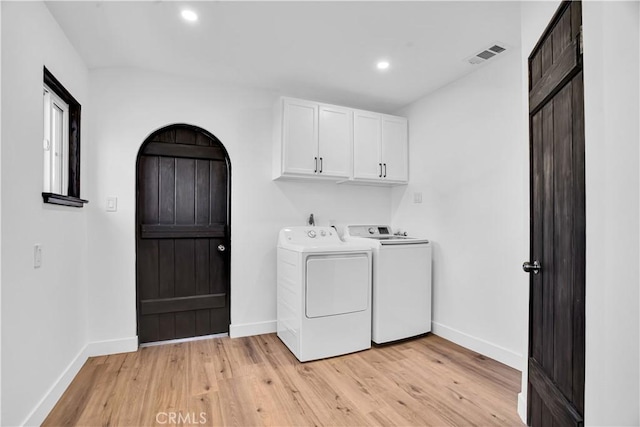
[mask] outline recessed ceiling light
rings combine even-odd
[[[190,10],[183,10],[181,13],[181,15],[185,20],[190,22],[194,22],[198,20],[198,16],[194,11]]]
[[[377,68],[380,70],[384,70],[388,69],[390,65],[388,61],[379,61],[377,64]]]

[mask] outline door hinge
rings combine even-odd
[[[582,56],[583,52],[583,28],[581,24],[578,38],[579,46],[579,52]]]

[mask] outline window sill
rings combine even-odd
[[[43,192],[42,195],[44,203],[54,204],[59,205],[82,208],[85,203],[88,203],[88,200],[86,200],[71,196],[67,196],[53,193],[47,193]]]

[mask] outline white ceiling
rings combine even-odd
[[[210,79],[220,83],[271,89],[283,94],[373,110],[392,112],[482,66],[468,64],[464,59],[499,41],[515,48],[520,44],[520,13],[518,2],[398,2],[308,2],[238,2],[205,1],[185,2],[161,1],[126,2],[54,1],[46,4],[90,69],[113,67],[132,67],[192,77]],[[199,21],[193,25],[182,21],[180,10],[188,7],[198,13]],[[383,73],[375,69],[376,61],[386,58],[392,66]]]

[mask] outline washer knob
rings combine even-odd
[[[320,233],[320,235],[324,237],[325,235],[326,237],[326,233],[323,229]]]
[[[374,234],[376,230],[374,227],[370,227],[369,226],[368,231],[370,234]]]
[[[309,232],[307,233],[310,238],[315,238],[316,236],[316,232],[313,230],[309,230],[311,231],[307,231]]]

